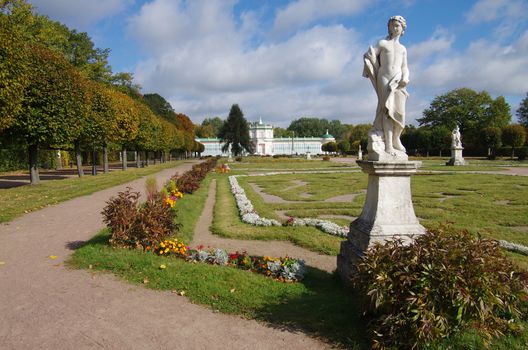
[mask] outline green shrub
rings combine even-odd
[[[507,331],[520,331],[518,321],[522,316],[527,303],[528,278],[525,272],[519,273],[501,251],[497,241],[473,237],[468,231],[456,232],[448,225],[419,237],[412,245],[404,246],[400,240],[389,241],[384,245],[378,244],[367,251],[363,261],[358,267],[358,273],[354,281],[356,287],[365,298],[364,304],[369,320],[369,326],[375,348],[418,348],[465,328],[476,328],[486,337],[498,336]]]

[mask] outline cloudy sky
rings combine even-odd
[[[292,120],[303,116],[339,119],[343,123],[355,124],[372,122],[376,104],[376,97],[370,82],[362,76],[362,57],[367,48],[386,35],[386,24],[389,16],[400,15],[406,17],[408,28],[401,41],[407,48],[411,78],[407,108],[407,123],[412,125],[435,96],[460,87],[487,90],[493,97],[504,95],[511,106],[515,121],[515,111],[528,91],[528,0],[328,0],[95,0],[30,0],[38,12],[78,30],[88,32],[98,48],[111,48],[110,63],[114,72],[125,71],[132,72],[143,93],[158,93],[166,98],[177,112],[185,113],[197,124],[207,117],[227,115],[232,104],[238,103],[249,121],[261,119],[286,128]]]

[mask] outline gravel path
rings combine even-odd
[[[204,307],[190,303],[187,299],[168,292],[161,292],[122,282],[112,275],[65,268],[62,262],[71,254],[74,247],[89,239],[103,227],[100,213],[107,199],[129,186],[137,190],[144,189],[144,178],[125,185],[118,186],[27,214],[8,223],[0,225],[0,349],[13,349],[233,349],[320,349],[328,346],[301,333],[295,333],[267,327],[257,322],[230,315],[215,313]],[[174,168],[162,171],[156,175],[160,184],[176,172],[183,172],[191,167],[192,161]]]

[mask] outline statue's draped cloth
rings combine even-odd
[[[370,79],[378,96],[378,102],[375,119],[373,125],[374,129],[379,130],[383,130],[383,118],[386,114],[403,129],[405,126],[405,105],[408,94],[405,88],[399,88],[398,85],[403,76],[401,71],[389,80],[388,84],[385,86],[378,86],[378,72],[380,65],[380,63],[372,46],[369,46],[369,50],[364,54],[364,65],[363,76]]]

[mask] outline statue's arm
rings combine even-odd
[[[407,62],[407,52],[405,48],[404,48],[403,52],[402,67],[402,79],[400,83],[400,86],[405,87],[409,82],[409,72]]]

